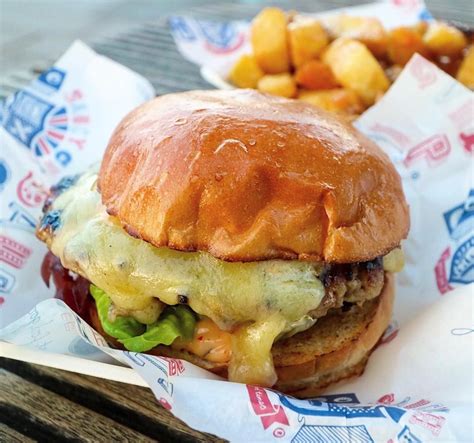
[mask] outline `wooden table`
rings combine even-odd
[[[159,405],[149,389],[58,370],[3,358],[0,363],[0,441],[12,442],[47,441],[119,441],[212,442],[223,441],[213,436],[194,431]],[[147,77],[153,84],[158,94],[189,89],[210,88],[201,78],[197,67],[183,59],[177,51],[164,19],[147,23],[108,38],[89,42],[97,51],[126,65]],[[274,4],[303,11],[313,12],[341,6],[362,3],[349,0],[255,1],[215,2],[208,6],[194,6],[181,12],[198,17],[214,19],[249,19],[259,11],[263,4]],[[466,23],[472,28],[474,24],[472,0],[462,0],[451,2],[444,0],[426,1],[435,16]],[[25,69],[1,76],[0,96],[8,94],[27,83],[35,74],[48,67],[55,60],[46,59]],[[130,1],[130,9],[135,6]]]
[[[142,442],[153,441],[176,442],[217,442],[222,440],[207,434],[203,434],[193,430],[176,418],[168,411],[160,406],[149,389],[77,374],[50,368],[2,358],[0,364],[0,441],[26,442],[35,440],[52,442],[73,440],[78,441],[109,441],[120,442],[125,441]]]

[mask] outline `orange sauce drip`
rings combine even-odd
[[[231,334],[222,330],[211,320],[206,318],[201,320],[197,323],[193,339],[189,341],[178,339],[173,342],[172,347],[186,350],[208,361],[218,363],[225,363],[229,361],[232,353],[231,346]]]

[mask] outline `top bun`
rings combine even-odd
[[[166,95],[145,103],[126,116],[113,133],[102,162],[99,178],[99,189],[108,212],[117,217],[129,233],[154,245],[185,251],[206,251],[218,258],[231,261],[252,261],[278,258],[341,262],[368,261],[393,249],[406,237],[409,227],[409,215],[399,176],[386,154],[349,124],[323,111],[302,102],[265,95],[252,90],[198,91]]]

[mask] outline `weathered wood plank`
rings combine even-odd
[[[7,423],[13,421],[18,425],[18,421],[24,421],[23,425],[29,431],[29,435],[35,438],[35,433],[43,440],[55,441],[59,439],[73,439],[77,441],[105,441],[124,442],[128,441],[141,442],[155,441],[134,430],[122,425],[87,408],[79,405],[32,383],[4,369],[0,369],[0,405],[2,421]]]
[[[30,443],[36,441],[29,438],[23,434],[9,427],[5,424],[0,422],[0,442],[11,443]]]
[[[176,418],[168,411],[159,405],[151,391],[145,388],[59,370],[43,366],[6,359],[0,361],[0,366],[32,382],[89,408],[118,422],[153,438],[161,438],[166,441],[193,442],[221,442],[225,441],[208,434],[201,433],[192,429]]]

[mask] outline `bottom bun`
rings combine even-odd
[[[320,318],[314,326],[289,338],[278,341],[272,349],[274,363],[279,380],[273,388],[282,392],[301,398],[306,398],[318,395],[329,385],[349,377],[360,375],[364,370],[369,356],[391,320],[394,297],[394,277],[386,272],[384,287],[379,297],[365,302],[361,306],[353,305],[345,311],[343,308],[329,312],[325,317]],[[174,349],[166,346],[158,346],[147,353],[156,355],[183,359],[225,377],[227,376],[227,365],[212,363],[186,351]],[[123,349],[122,345],[104,332],[98,318],[94,304],[90,314],[92,325],[112,346]]]
[[[318,395],[329,385],[346,378],[360,375],[364,369],[370,354],[388,326],[392,316],[394,297],[394,277],[390,274],[386,274],[384,287],[380,296],[373,300],[367,301],[361,306],[353,305],[347,312],[340,309],[329,314],[322,318],[310,329],[285,340],[276,343],[273,350],[274,360],[278,376],[278,382],[273,388],[300,398],[306,398]]]

